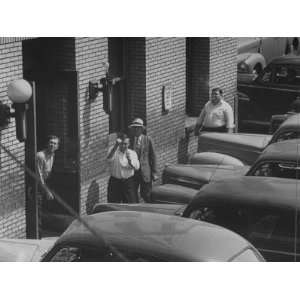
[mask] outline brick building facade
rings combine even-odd
[[[7,103],[6,87],[9,82],[22,77],[36,82],[37,108],[37,149],[42,148],[46,134],[52,133],[61,136],[61,146],[58,152],[54,169],[55,177],[53,188],[66,199],[71,206],[81,214],[89,213],[96,202],[105,201],[108,176],[105,161],[108,148],[114,140],[117,129],[126,129],[130,121],[135,117],[142,117],[146,122],[148,134],[154,138],[158,159],[159,172],[165,164],[185,160],[189,152],[196,152],[197,140],[193,137],[185,134],[186,115],[196,116],[208,98],[211,87],[218,85],[225,89],[225,99],[233,105],[236,82],[236,58],[237,44],[235,39],[230,38],[83,38],[76,38],[0,39],[0,91],[3,101]],[[26,231],[26,205],[27,198],[24,172],[0,150],[0,237],[25,237]],[[122,79],[113,88],[113,103],[111,115],[105,111],[103,93],[99,93],[95,99],[89,98],[89,81],[98,81],[106,75],[106,61],[110,64],[109,72],[111,76],[118,76]],[[15,126],[13,120],[9,127],[1,132],[1,142],[23,161],[29,144],[19,143],[15,137]],[[164,110],[164,100],[166,88],[171,96],[171,108]]]

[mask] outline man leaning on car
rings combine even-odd
[[[233,132],[234,125],[233,122],[234,117],[233,116],[233,111],[230,105],[224,100],[223,93],[222,89],[217,87],[217,88],[212,89],[211,100],[206,103],[200,114],[195,127],[195,135],[199,135],[199,131],[222,132],[226,132],[230,133]]]

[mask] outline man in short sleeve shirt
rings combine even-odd
[[[233,120],[234,119],[233,115],[233,111],[230,105],[224,100],[223,95],[223,91],[219,88],[214,88],[212,91],[211,100],[206,103],[200,114],[195,127],[195,135],[199,135],[199,131],[222,132],[226,132],[230,133],[233,132],[234,125]]]

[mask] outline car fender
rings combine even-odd
[[[249,67],[249,73],[252,73],[256,65],[259,64],[263,67],[262,68],[263,70],[266,66],[266,61],[263,55],[259,53],[245,53],[238,55],[238,63],[242,62],[242,61],[248,65]]]
[[[215,152],[199,152],[201,153],[196,153],[190,157],[189,162],[191,164],[208,164],[223,165],[244,166],[245,164],[240,160],[236,158],[229,155],[219,153]]]

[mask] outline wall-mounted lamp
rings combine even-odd
[[[28,108],[28,101],[32,95],[32,88],[29,82],[23,79],[18,79],[20,80],[16,80],[9,84],[7,91],[8,98],[13,102],[12,106],[15,111],[13,112],[10,111],[10,107],[6,104],[0,103],[0,127],[5,128],[9,123],[11,117],[14,117],[16,122],[16,135],[17,139],[21,142],[25,141],[27,136],[26,111]]]
[[[95,100],[100,92],[104,93],[103,94],[103,108],[106,113],[109,114],[112,112],[113,108],[113,100],[112,96],[113,90],[113,86],[118,82],[122,80],[122,78],[120,77],[112,77],[109,73],[109,63],[104,63],[106,70],[105,77],[100,79],[99,82],[95,81],[89,81],[89,99],[91,100]]]

